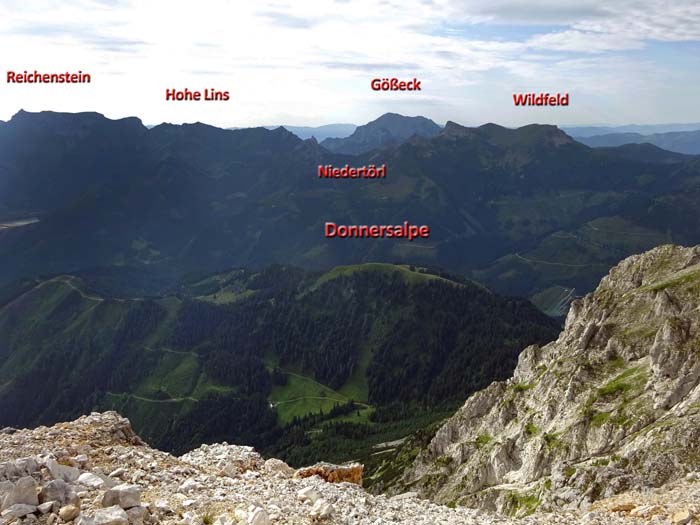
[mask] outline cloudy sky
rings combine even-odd
[[[495,122],[512,126],[536,122],[565,125],[700,122],[700,1],[694,0],[330,0],[281,1],[205,0],[198,2],[174,0],[3,0],[0,4],[0,54],[3,79],[0,85],[0,120],[6,120],[19,110],[98,111],[112,118],[137,115],[146,123],[201,121],[224,127],[272,124],[317,125],[338,122],[363,123],[389,111],[430,117],[440,123],[450,119],[468,125]],[[82,70],[92,75],[91,85],[23,85],[6,83],[7,70],[53,72]],[[569,92],[570,107],[549,109],[513,107],[513,92]],[[230,91],[229,102],[166,102],[166,88],[201,90],[210,88]],[[423,91],[415,93],[382,93],[370,90],[370,81],[377,77],[419,78]]]

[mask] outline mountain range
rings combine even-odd
[[[426,118],[387,114],[336,141],[303,140],[284,128],[224,130],[202,124],[145,126],[136,117],[112,121],[96,113],[19,113],[0,127],[0,426],[40,426],[94,411],[118,411],[128,416],[139,433],[156,446],[178,454],[214,440],[244,443],[296,466],[320,460],[364,462],[367,483],[374,491],[408,492],[453,507],[468,506],[520,516],[538,511],[585,506],[628,489],[644,490],[677,481],[697,464],[699,249],[670,245],[700,243],[700,157],[665,150],[647,143],[591,148],[551,125],[465,127],[450,121],[442,128]],[[327,239],[323,227],[330,221],[340,224],[429,224],[429,239]],[[385,179],[320,178],[319,166],[387,165]],[[121,425],[112,413],[103,419]]]
[[[567,133],[576,138],[589,137],[596,135],[611,134],[633,133],[644,134],[652,134],[674,132],[694,131],[700,129],[700,123],[670,123],[668,124],[660,124],[638,125],[634,124],[617,126],[562,126],[562,129]]]
[[[660,148],[670,151],[687,154],[696,155],[700,154],[700,130],[684,131],[650,134],[651,135],[644,135],[637,133],[618,133],[595,135],[588,137],[579,137],[577,140],[592,147],[616,147],[624,144],[643,143],[652,144]]]
[[[337,265],[386,261],[437,267],[470,277],[502,293],[529,297],[548,314],[563,315],[571,298],[591,290],[608,269],[624,257],[668,241],[690,244],[700,241],[700,160],[644,144],[592,150],[553,126],[535,124],[512,130],[493,124],[469,128],[450,122],[433,137],[410,136],[405,142],[356,155],[334,154],[313,140],[304,141],[284,129],[258,128],[230,131],[201,124],[144,127],[137,118],[110,121],[99,114],[19,113],[9,122],[0,124],[0,222],[15,221],[15,227],[0,228],[0,284],[8,284],[20,278],[103,269],[112,284],[137,295],[160,293],[189,274],[222,271],[232,267],[263,268],[276,262],[324,271]],[[324,238],[325,222],[341,224],[428,224],[432,230],[428,240]],[[387,165],[387,178],[380,180],[330,180],[318,178],[318,165]]]
[[[622,134],[626,133],[643,134],[659,134],[671,132],[679,132],[700,130],[700,123],[680,123],[678,124],[632,125],[614,126],[559,126],[563,131],[576,139],[608,134]],[[318,126],[297,126],[284,124],[262,126],[268,129],[275,129],[279,127],[283,127],[304,140],[314,137],[319,141],[329,138],[346,138],[355,131],[358,125],[338,123]],[[228,129],[236,130],[247,128],[233,127]]]
[[[262,127],[272,130],[282,127],[304,140],[314,137],[318,142],[330,138],[344,138],[352,134],[358,126],[354,124],[346,124],[340,123],[338,124],[331,124],[313,127],[313,126],[274,125]],[[247,128],[234,127],[229,129],[233,130],[246,129]]]

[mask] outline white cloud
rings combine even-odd
[[[431,0],[377,0],[281,2],[241,2],[226,0],[199,2],[152,0],[144,2],[82,0],[56,1],[25,0],[0,3],[0,53],[7,70],[37,70],[50,72],[81,69],[93,74],[93,84],[77,86],[0,85],[0,118],[8,118],[21,107],[29,110],[100,111],[112,117],[137,115],[147,123],[201,121],[222,125],[248,125],[284,122],[292,124],[320,124],[335,121],[365,122],[384,110],[400,107],[404,112],[460,121],[496,120],[493,114],[515,122],[527,117],[526,112],[513,113],[509,92],[520,86],[579,90],[576,98],[600,105],[605,99],[601,81],[628,91],[642,80],[648,85],[653,66],[647,58],[615,57],[631,49],[643,53],[651,41],[700,41],[700,5],[697,1],[581,0],[575,4],[550,0]],[[165,88],[213,88],[231,91],[230,103],[165,102]],[[374,76],[420,77],[424,92],[400,95],[372,92],[368,84]],[[592,114],[577,107],[554,117],[583,122]],[[633,106],[610,92],[608,100],[615,100],[621,115],[631,113]],[[515,38],[512,25],[533,27],[537,34]],[[689,83],[699,79],[690,69],[679,77]],[[657,119],[672,118],[659,107]],[[582,68],[585,55],[598,57]],[[700,114],[681,114],[700,121]],[[478,100],[490,101],[479,107]]]

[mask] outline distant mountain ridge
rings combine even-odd
[[[344,264],[388,261],[437,267],[469,277],[503,293],[530,297],[541,309],[562,316],[571,297],[590,291],[601,276],[623,257],[670,241],[685,244],[700,243],[700,160],[647,145],[595,149],[577,142],[556,126],[532,125],[512,129],[493,124],[472,128],[450,122],[433,137],[412,135],[405,142],[353,156],[333,153],[313,140],[304,141],[285,129],[255,128],[231,131],[202,124],[143,126],[138,119],[109,120],[96,114],[22,113],[0,127],[0,221],[13,220],[25,225],[0,229],[0,286],[21,277],[81,271],[99,267],[123,271],[127,281],[149,274],[148,283],[161,288],[192,272],[213,272],[236,266],[259,268],[278,262],[318,270]],[[431,238],[417,241],[324,238],[325,222],[341,224],[428,224]],[[355,184],[318,179],[318,165],[388,164],[387,179]],[[35,217],[41,220],[28,224],[21,220]]]
[[[700,155],[700,129],[692,131],[682,131],[644,135],[637,133],[618,133],[598,135],[577,138],[578,141],[583,143],[592,147],[613,147],[635,143],[648,143],[669,151],[692,155]]]
[[[314,138],[319,142],[329,138],[344,138],[352,134],[358,126],[354,124],[339,123],[317,126],[270,125],[261,126],[270,130],[282,127],[294,134],[303,140]],[[249,129],[241,127],[226,128],[232,130]]]
[[[668,124],[660,124],[638,125],[633,124],[617,126],[562,126],[562,129],[575,138],[584,137],[590,137],[596,135],[627,133],[652,134],[674,132],[691,131],[700,130],[700,123],[670,123]]]
[[[345,138],[329,138],[322,141],[320,145],[332,152],[353,155],[365,153],[378,148],[395,146],[399,145],[411,137],[415,136],[430,138],[438,134],[442,128],[431,120],[421,116],[413,117],[408,117],[392,113],[386,113],[377,119],[357,128],[351,135]]]

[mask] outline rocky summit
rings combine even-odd
[[[0,433],[0,525],[156,525],[300,525],[304,524],[383,525],[473,525],[601,523],[672,523],[688,523],[697,515],[700,498],[700,474],[694,474],[660,491],[628,494],[598,504],[596,508],[587,512],[571,510],[550,514],[535,514],[522,519],[505,517],[465,507],[451,508],[421,499],[411,492],[391,497],[370,495],[359,486],[343,479],[357,480],[358,466],[317,465],[309,478],[309,469],[296,471],[277,459],[265,460],[251,448],[226,444],[205,445],[178,458],[147,446],[132,430],[128,420],[113,412],[86,415],[73,422],[29,430],[4,429]]]
[[[340,467],[324,464],[298,472],[276,459],[263,460],[252,448],[225,444],[205,445],[178,458],[149,447],[132,431],[129,421],[113,411],[84,416],[74,422],[28,430],[4,429],[0,434],[0,523],[100,525],[146,525],[160,523],[175,525],[253,525],[329,523],[348,524],[409,523],[430,525],[437,523],[471,523],[478,513],[467,509],[454,510],[417,499],[413,495],[390,498],[369,496],[361,487],[344,479],[357,481],[362,469],[355,465]],[[326,482],[323,478],[334,479],[339,483]]]
[[[490,510],[515,516],[540,511],[589,508],[594,502],[624,493],[644,494],[653,489],[662,490],[695,471],[700,463],[700,249],[666,245],[624,260],[602,280],[596,291],[573,303],[559,339],[542,347],[532,345],[522,352],[512,379],[495,383],[470,397],[460,410],[444,424],[404,474],[395,491],[408,490],[446,504]],[[668,511],[649,501],[650,507],[636,511],[638,516],[658,514],[663,522],[671,522]],[[634,502],[617,502],[618,509],[633,512]],[[675,494],[672,499],[683,500],[683,494]]]

